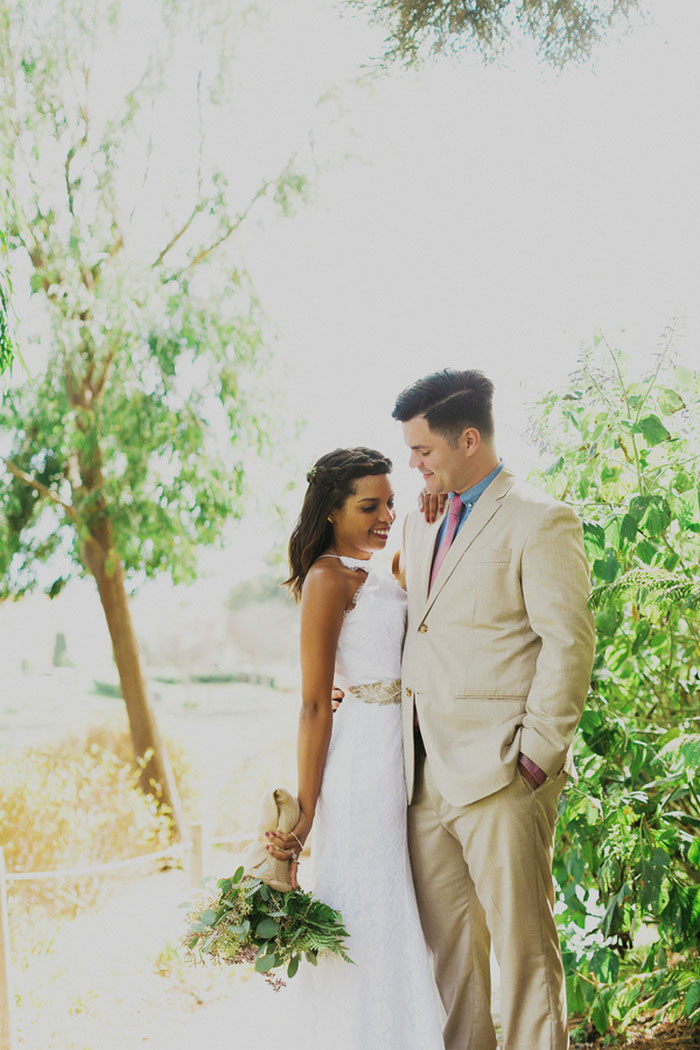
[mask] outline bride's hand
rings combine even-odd
[[[443,493],[433,494],[426,487],[420,493],[418,501],[419,510],[422,512],[427,523],[433,523],[442,512],[444,508],[447,498],[447,494]]]
[[[266,837],[270,840],[267,848],[271,855],[278,859],[290,862],[290,884],[294,890],[298,889],[297,875],[299,864],[299,858],[311,828],[311,822],[303,812],[292,832],[288,834],[280,832],[267,832]]]

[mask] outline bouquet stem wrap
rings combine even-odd
[[[259,804],[256,831],[256,838],[246,849],[242,862],[247,875],[259,878],[270,887],[283,893],[292,890],[289,872],[289,860],[281,860],[272,856],[266,849],[267,841],[265,837],[266,832],[276,831],[288,834],[293,830],[299,820],[300,810],[297,799],[285,788],[277,788],[264,793]]]

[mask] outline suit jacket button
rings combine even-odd
[[[412,695],[412,691],[409,687],[407,690],[406,688],[406,694],[407,698],[411,698],[413,694]]]
[[[425,633],[428,631],[428,627],[426,623],[421,623],[418,629],[419,633]]]

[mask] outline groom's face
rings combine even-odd
[[[404,439],[410,450],[409,465],[422,475],[425,486],[431,493],[450,492],[460,492],[469,487],[469,458],[461,441],[455,445],[443,436],[431,430],[424,416],[418,416],[402,424]]]

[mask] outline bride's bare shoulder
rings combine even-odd
[[[331,607],[338,605],[344,609],[351,603],[352,597],[360,581],[355,578],[360,575],[349,569],[336,557],[325,556],[318,559],[309,569],[302,588],[302,602]]]
[[[306,594],[313,594],[318,595],[331,593],[346,587],[347,571],[339,559],[322,555],[311,565],[305,578],[302,590],[302,597]]]

